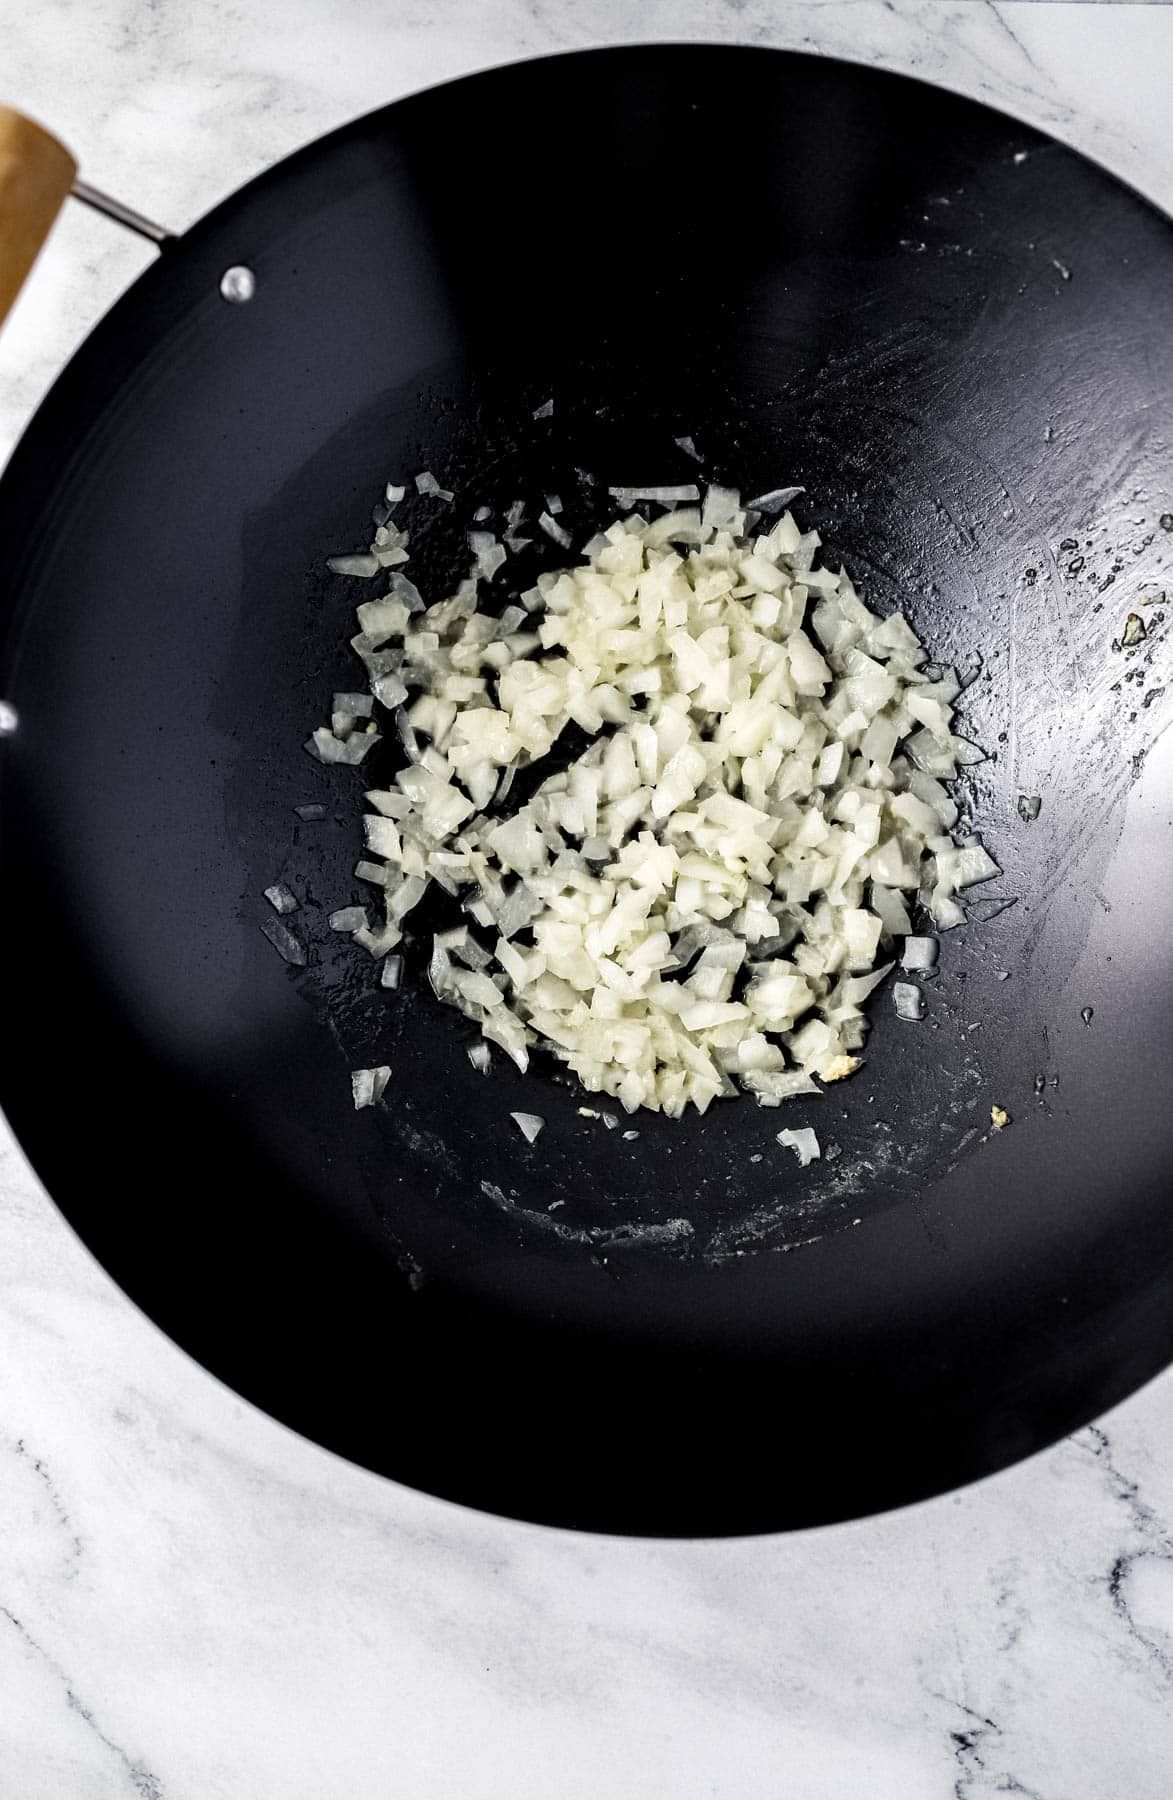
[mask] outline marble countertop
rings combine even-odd
[[[336,1800],[397,1795],[409,1800],[973,1800],[1010,1793],[1042,1800],[1165,1800],[1173,1782],[1173,1372],[1055,1449],[976,1487],[891,1516],[818,1532],[730,1543],[653,1543],[579,1537],[479,1516],[373,1478],[297,1438],[227,1392],[158,1333],[79,1246],[7,1134],[0,1135],[0,1800]],[[90,180],[178,228],[268,163],[356,113],[449,75],[554,49],[653,38],[753,41],[875,61],[989,100],[1079,146],[1173,211],[1168,89],[1173,67],[1173,7],[944,0],[649,0],[639,15],[616,0],[346,0],[251,8],[217,0],[182,8],[162,0],[0,0],[4,98],[46,119],[72,143]],[[76,205],[67,210],[0,340],[0,454],[5,453],[76,344],[152,253]]]

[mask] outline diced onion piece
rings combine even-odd
[[[367,926],[369,922],[366,908],[361,906],[352,906],[335,911],[329,915],[328,922],[330,929],[336,932],[352,933]]]
[[[285,884],[277,882],[264,890],[264,896],[279,914],[287,914],[297,910],[299,903],[297,898]]]
[[[973,767],[988,760],[988,753],[965,737],[955,736],[951,740],[951,745],[958,767]]]
[[[893,998],[897,1017],[907,1021],[920,1021],[924,1015],[924,997],[921,989],[912,983],[898,981],[893,984]]]
[[[381,565],[379,559],[371,552],[356,553],[333,556],[327,559],[327,567],[334,573],[345,576],[367,578],[378,575]]]
[[[813,1160],[821,1158],[821,1148],[815,1131],[811,1128],[802,1128],[795,1130],[785,1129],[776,1133],[776,1141],[784,1147],[793,1149],[797,1155],[801,1166],[806,1167]]]
[[[747,509],[751,509],[760,513],[770,515],[779,513],[790,506],[793,501],[805,491],[801,485],[774,489],[749,499],[744,503]]]
[[[881,919],[883,935],[888,938],[903,937],[911,933],[912,927],[907,908],[898,890],[873,881],[870,887],[870,909]]]
[[[504,564],[506,560],[506,551],[496,540],[492,533],[480,531],[469,531],[468,542],[475,555],[478,574],[482,579],[490,580]]]
[[[415,483],[418,494],[433,496],[449,502],[454,499],[454,492],[441,487],[433,473],[429,469],[416,474]]]
[[[907,936],[901,954],[901,968],[914,972],[930,972],[936,967],[939,951],[939,942],[936,938],[920,936]]]
[[[541,1116],[531,1113],[513,1111],[510,1115],[516,1124],[519,1130],[528,1143],[533,1143],[544,1128],[545,1121]]]
[[[332,711],[349,715],[354,718],[369,717],[373,710],[373,699],[370,693],[345,692],[347,693],[334,693]]]
[[[307,962],[306,950],[301,942],[280,919],[275,917],[262,920],[260,926],[261,931],[286,962],[294,966],[304,967]]]
[[[402,933],[392,919],[379,928],[363,927],[353,933],[353,941],[376,959],[383,957],[401,941]]]
[[[965,923],[965,910],[958,902],[947,895],[934,894],[930,903],[930,911],[935,924],[942,930],[952,929]]]
[[[381,1065],[373,1068],[353,1070],[351,1074],[351,1083],[354,1108],[358,1110],[375,1105],[382,1096],[390,1079],[391,1071],[389,1066]]]
[[[318,728],[304,747],[323,763],[357,766],[380,740],[378,734],[356,734],[343,741],[325,728]]]
[[[743,516],[739,493],[735,490],[724,488],[715,483],[709,485],[705,493],[701,516],[702,528],[714,530],[740,528]]]
[[[999,866],[979,844],[959,850],[956,854],[956,861],[953,865],[955,883],[959,887],[973,885],[988,880],[1001,873]]]

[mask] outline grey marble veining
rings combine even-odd
[[[1173,1375],[1047,1454],[963,1493],[877,1520],[797,1536],[729,1543],[655,1544],[574,1537],[478,1516],[378,1481],[292,1436],[195,1368],[118,1292],[56,1214],[9,1137],[0,1138],[0,1800],[348,1800],[395,1795],[414,1800],[979,1800],[1010,1793],[1042,1800],[1163,1800],[1173,1787]],[[440,78],[516,57],[638,35],[618,0],[403,0],[245,8],[227,0],[182,9],[163,0],[0,0],[2,96],[39,114],[71,141],[90,180],[180,227],[267,163],[355,113]],[[638,36],[776,43],[884,63],[992,101],[1080,146],[1159,201],[1173,206],[1167,91],[1173,64],[1173,8],[825,0],[651,0]],[[0,453],[6,450],[79,339],[153,253],[76,206],[67,211],[0,341]]]

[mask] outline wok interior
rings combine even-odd
[[[499,1055],[488,1084],[464,1054],[478,1033],[432,996],[424,974],[431,932],[461,920],[458,904],[439,894],[409,921],[405,989],[392,1001],[376,991],[367,959],[319,928],[316,969],[305,983],[355,1066],[390,1062],[397,1098],[377,1122],[388,1164],[408,1171],[422,1205],[407,1240],[412,1256],[467,1280],[464,1244],[452,1241],[442,1198],[454,1180],[473,1183],[506,1234],[575,1259],[615,1241],[713,1261],[795,1247],[923,1191],[989,1136],[991,1106],[1050,1107],[1057,1067],[1046,1036],[1093,922],[1086,898],[1099,886],[1119,833],[1125,798],[1153,721],[1139,713],[1129,733],[1107,676],[1119,673],[1106,645],[1086,644],[1087,620],[1056,613],[1051,550],[1022,484],[1038,485],[1042,455],[1012,475],[963,434],[971,387],[955,394],[950,415],[919,416],[912,379],[926,380],[926,345],[871,346],[878,363],[861,395],[858,357],[779,381],[759,366],[750,380],[692,372],[682,387],[672,373],[575,361],[558,371],[553,418],[534,420],[530,403],[544,392],[517,369],[495,382],[445,370],[374,413],[368,425],[394,478],[434,464],[459,491],[455,505],[409,500],[397,515],[412,528],[412,574],[430,600],[447,594],[468,565],[464,532],[476,507],[525,498],[533,515],[554,491],[576,543],[616,515],[606,484],[715,477],[751,491],[794,479],[807,489],[797,508],[823,535],[827,562],[844,562],[876,609],[904,608],[933,655],[967,677],[960,725],[989,753],[961,784],[966,823],[983,833],[1004,875],[970,897],[972,924],[946,937],[923,1028],[897,1020],[885,993],[874,1004],[865,1068],[847,1085],[773,1111],[739,1101],[670,1121],[644,1111],[622,1121],[640,1134],[628,1141],[579,1110],[603,1105],[541,1051],[524,1077]],[[314,892],[343,904],[365,895],[354,879],[357,793],[390,777],[402,754],[391,730],[362,775],[269,766],[265,783],[331,793],[332,825],[297,828],[279,811],[269,854],[294,881],[311,870]],[[339,651],[320,683],[319,711],[356,668],[343,646],[362,584],[311,573],[309,614],[301,640],[288,646],[291,674],[322,652],[323,620]],[[310,518],[334,466],[363,466],[345,438],[324,448],[257,526],[258,541],[271,542],[286,518]],[[775,1146],[777,1128],[813,1123],[827,1151],[821,1166],[800,1171]],[[497,604],[566,555],[540,538]],[[508,1113],[536,1109],[549,1126],[536,1152],[521,1150]],[[1028,826],[1017,813],[1018,792],[1046,793],[1040,817]],[[256,682],[282,651],[273,640],[254,643]],[[238,769],[242,809],[256,777],[245,763]],[[400,1195],[384,1213],[392,1232],[403,1229]],[[604,1292],[595,1322],[604,1327],[615,1301]],[[701,468],[676,439],[701,445]]]
[[[494,73],[392,109],[288,164],[213,216],[122,304],[52,398],[5,484],[18,540],[2,553],[14,607],[6,687],[27,724],[4,773],[9,921],[31,892],[58,955],[15,971],[11,1004],[30,1054],[5,1099],[57,1200],[133,1296],[213,1369],[302,1430],[380,1469],[462,1499],[561,1522],[652,1530],[731,1530],[842,1517],[996,1467],[1125,1390],[1167,1355],[1169,971],[1158,927],[1169,909],[1164,824],[1162,626],[1135,655],[1113,648],[1128,600],[1170,568],[1154,397],[1173,398],[1173,364],[1157,273],[1172,263],[1167,225],[1077,159],[964,101],[862,71],[761,53],[619,52]],[[680,435],[693,437],[708,475],[750,491],[801,482],[800,511],[878,611],[903,608],[933,654],[970,674],[962,727],[991,754],[966,782],[973,821],[1004,870],[994,892],[1016,904],[947,938],[924,1025],[899,1022],[880,995],[863,1071],[823,1099],[762,1111],[746,1099],[674,1122],[641,1113],[634,1142],[578,1114],[586,1097],[548,1061],[482,1078],[467,1063],[470,1029],[426,990],[423,913],[401,995],[380,994],[373,965],[324,923],[352,895],[362,777],[311,765],[299,746],[358,668],[344,646],[362,584],[324,576],[325,554],[358,546],[383,481],[432,467],[458,503],[412,502],[412,576],[432,599],[464,571],[462,532],[476,506],[558,491],[577,541],[609,514],[605,485],[694,478]],[[291,975],[259,932],[263,887],[280,878],[301,893],[310,967]],[[32,1073],[63,1043],[88,1074],[66,1142]],[[347,1071],[381,1061],[393,1067],[387,1106],[356,1118]],[[780,1125],[814,1124],[825,1161],[805,1171],[773,1142]],[[226,309],[215,291],[221,266],[254,263],[258,300]],[[100,1203],[86,1169],[105,1155],[130,1161],[118,1204]],[[1080,265],[1069,283],[1050,262],[1056,230],[1081,218]],[[604,94],[609,130],[587,147],[564,123]],[[483,145],[473,196],[450,109]],[[507,1119],[512,1108],[540,1112],[547,1130],[529,1150]],[[766,1420],[791,1446],[785,1481],[760,1438]],[[525,195],[508,230],[484,215],[495,197]],[[299,826],[292,808],[322,797],[331,818]],[[993,1103],[1012,1113],[1012,1129],[985,1143]],[[1043,795],[1037,822],[1017,818],[1018,792]]]
[[[975,902],[982,926],[949,939],[927,1027],[910,1032],[880,999],[864,1072],[823,1099],[773,1110],[733,1102],[674,1122],[642,1110],[622,1123],[640,1136],[627,1141],[579,1111],[615,1103],[587,1093],[540,1050],[525,1077],[499,1056],[487,1085],[464,1053],[479,1034],[433,997],[424,975],[431,932],[460,921],[459,904],[438,894],[409,921],[405,988],[393,1001],[371,992],[374,971],[352,946],[316,930],[317,974],[307,982],[357,1067],[387,1060],[396,1071],[397,1099],[380,1121],[389,1160],[410,1168],[427,1203],[421,1229],[454,1170],[472,1174],[491,1206],[508,1202],[510,1223],[557,1247],[659,1234],[673,1250],[713,1257],[793,1245],[857,1218],[865,1193],[869,1210],[907,1196],[910,1182],[942,1171],[989,1126],[990,1094],[1021,1092],[1023,1076],[1013,1068],[1015,1025],[1032,981],[1017,921],[998,909],[1033,883],[1028,852],[1045,859],[1063,825],[1055,807],[1028,844],[1015,826],[1011,773],[997,751],[1006,647],[990,609],[975,604],[978,531],[969,530],[983,471],[920,444],[903,446],[903,464],[884,484],[867,480],[878,450],[890,462],[892,421],[882,407],[814,405],[819,433],[802,424],[807,404],[758,384],[738,399],[689,384],[687,402],[626,370],[618,394],[597,367],[560,386],[554,419],[537,421],[489,393],[454,401],[450,439],[429,452],[461,490],[455,507],[424,501],[405,508],[414,543],[410,572],[431,599],[450,592],[468,562],[463,530],[482,502],[500,512],[520,495],[537,511],[547,491],[562,496],[562,519],[579,543],[616,515],[604,485],[612,479],[685,480],[704,473],[674,441],[690,427],[713,477],[742,482],[744,491],[789,478],[791,458],[810,493],[799,508],[823,532],[829,558],[846,561],[874,605],[906,607],[934,649],[976,675],[966,706],[969,729],[991,739],[994,755],[971,783],[973,816],[1007,864],[1007,877]],[[358,794],[390,777],[402,754],[392,731],[359,777],[287,769],[307,794],[326,783],[334,823],[325,830],[277,822],[298,844],[271,848],[298,892],[310,870],[315,891],[344,903],[365,897],[353,878]],[[799,1173],[774,1143],[779,1125],[810,1122],[819,1130],[828,1152],[822,1167]],[[309,514],[338,451],[332,445],[279,500],[272,520]],[[318,582],[337,645],[344,645],[354,604],[367,589],[340,578]],[[549,1126],[536,1153],[520,1155],[509,1112],[536,1109]],[[520,587],[566,554],[540,538],[513,578]],[[413,445],[386,466],[402,475],[429,453]],[[345,650],[321,695],[353,678]],[[444,1226],[428,1254],[445,1261]],[[321,635],[323,614],[315,607],[308,633]],[[438,411],[440,379],[430,384],[429,407]],[[313,651],[308,640],[295,647],[303,665]],[[256,660],[258,681],[273,646]],[[242,766],[242,790],[256,778]]]

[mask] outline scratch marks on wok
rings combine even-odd
[[[786,1252],[809,1246],[829,1234],[825,1230],[811,1234],[810,1225],[816,1218],[824,1223],[829,1205],[869,1193],[885,1176],[895,1173],[904,1163],[903,1147],[895,1143],[893,1135],[879,1122],[867,1149],[854,1155],[813,1165],[802,1172],[807,1181],[801,1199],[796,1199],[794,1186],[780,1187],[778,1197],[718,1228],[703,1245],[704,1260],[716,1263],[759,1251]]]
[[[561,1242],[598,1249],[626,1247],[670,1247],[682,1245],[694,1236],[694,1227],[688,1219],[675,1218],[660,1224],[629,1222],[607,1227],[576,1227],[558,1220],[546,1212],[526,1207],[506,1194],[498,1184],[484,1180],[480,1184],[481,1192],[499,1211],[525,1225]]]

